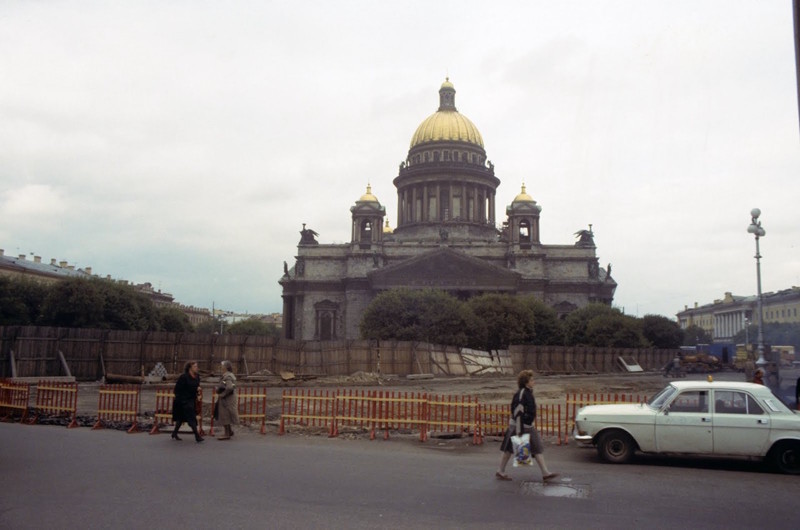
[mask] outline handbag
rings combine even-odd
[[[216,401],[214,405],[213,414],[213,418],[216,420],[220,419],[219,418],[219,401]]]
[[[513,466],[516,467],[533,464],[533,460],[531,452],[530,436],[529,432],[524,434],[511,436],[514,457]]]

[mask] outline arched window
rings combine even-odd
[[[372,241],[372,222],[369,220],[363,220],[361,226],[360,241],[363,242],[368,243]]]
[[[519,237],[520,243],[526,242],[529,243],[531,242],[531,228],[529,220],[521,220],[519,226]]]

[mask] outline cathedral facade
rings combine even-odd
[[[284,265],[284,275],[279,281],[283,290],[283,331],[285,339],[316,340],[358,339],[361,317],[371,300],[381,291],[397,288],[444,290],[463,299],[486,293],[504,293],[520,296],[534,295],[556,309],[561,316],[592,302],[611,304],[616,286],[609,269],[600,268],[591,228],[577,232],[578,240],[575,244],[543,245],[538,238],[541,208],[524,187],[507,208],[499,229],[495,196],[500,181],[486,155],[483,140],[476,126],[455,108],[455,87],[446,79],[439,91],[439,109],[420,124],[413,136],[407,156],[393,182],[397,190],[397,228],[390,230],[385,208],[367,185],[366,191],[351,208],[351,242],[346,244],[320,244],[314,231],[303,226],[293,266]]]

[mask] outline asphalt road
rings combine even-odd
[[[0,485],[0,528],[137,528],[152,527],[241,528],[399,528],[422,527],[457,528],[800,528],[800,477],[770,474],[755,462],[640,457],[633,465],[617,466],[601,463],[593,450],[574,446],[548,446],[545,453],[551,468],[563,474],[557,482],[543,486],[538,469],[509,469],[515,481],[503,482],[493,479],[500,454],[496,440],[477,447],[460,440],[418,442],[398,439],[369,441],[315,437],[242,434],[227,443],[211,439],[199,445],[188,439],[175,443],[166,435],[128,434],[118,431],[0,424]]]

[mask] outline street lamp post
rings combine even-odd
[[[762,289],[761,288],[760,253],[759,238],[765,236],[765,231],[762,227],[759,219],[761,212],[759,208],[755,208],[750,211],[751,217],[751,223],[747,229],[748,233],[754,234],[756,246],[756,253],[755,257],[757,266],[757,297],[758,323],[758,342],[757,346],[759,358],[756,363],[759,367],[763,367],[767,362],[764,357],[763,324]]]

